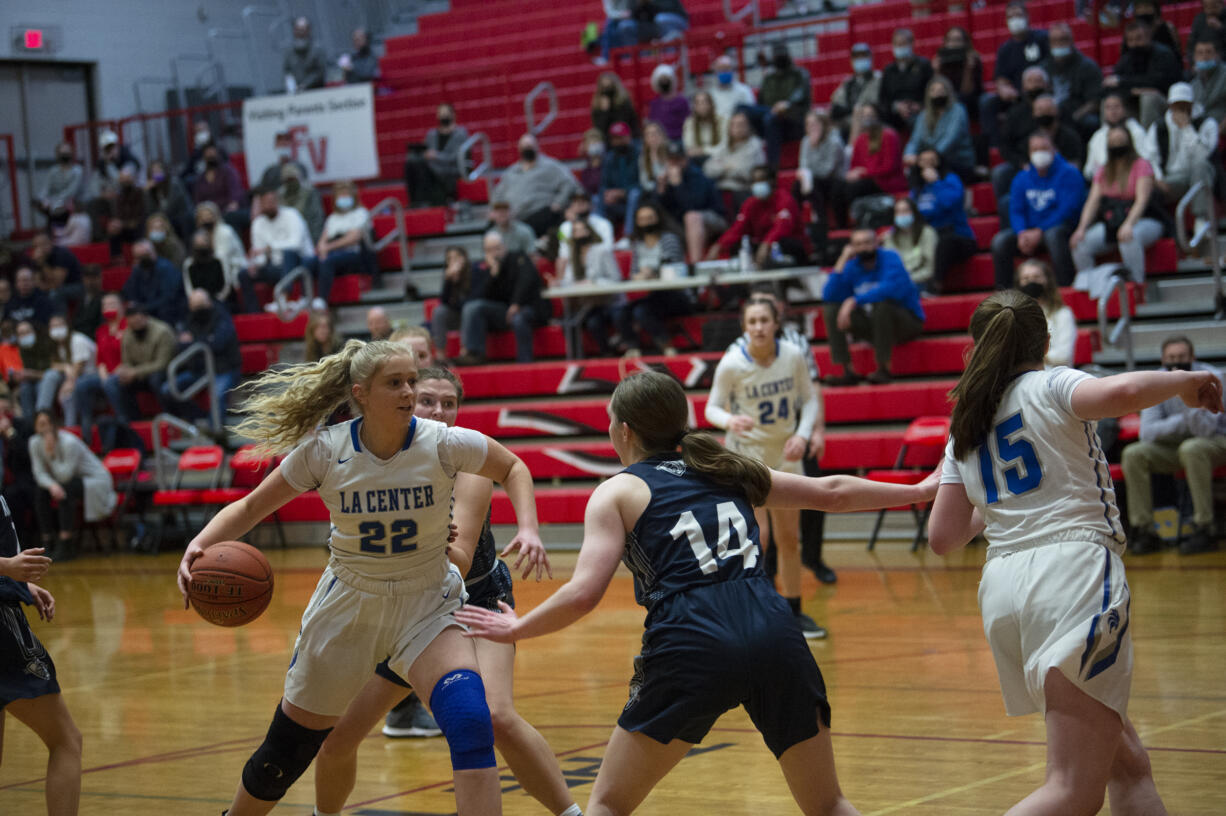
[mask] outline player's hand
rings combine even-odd
[[[184,609],[189,608],[188,589],[190,581],[190,569],[193,562],[204,554],[204,548],[194,540],[188,544],[179,566],[177,576],[177,583],[184,600]]]
[[[755,427],[756,423],[752,417],[745,415],[735,415],[729,421],[727,429],[733,433],[742,434],[751,430]]]
[[[448,526],[448,531],[447,544],[451,544],[455,542],[458,536],[458,526],[452,521]]]
[[[553,579],[552,570],[545,548],[536,531],[525,531],[521,530],[500,554],[503,559],[518,550],[519,556],[512,567],[512,571],[520,569],[521,564],[527,562],[522,575],[523,579],[527,580],[535,567],[536,573],[536,580],[541,580],[543,572]]]
[[[29,583],[28,587],[34,599],[34,605],[38,612],[40,619],[50,622],[54,618],[55,605],[55,601],[50,592],[35,584]]]
[[[504,602],[499,600],[500,613],[472,605],[464,605],[454,613],[455,620],[469,629],[463,635],[469,638],[481,638],[500,643],[514,643],[516,638],[514,629],[518,619],[514,609]]]
[[[938,490],[943,467],[942,462],[917,485],[918,489],[922,491],[922,496],[921,501],[930,501],[934,499]]]
[[[783,449],[783,456],[786,461],[798,461],[804,456],[807,446],[807,441],[801,436],[797,434],[788,438],[785,443]]]
[[[42,554],[46,551],[42,548],[32,548],[19,552],[16,556],[2,560],[6,562],[5,569],[0,573],[20,582],[31,582],[40,580],[47,572],[52,562],[50,558]]]
[[[816,461],[819,461],[824,454],[826,444],[824,434],[820,431],[814,431],[811,436],[808,442],[808,455]]]
[[[1209,371],[1182,372],[1187,379],[1187,383],[1179,395],[1185,404],[1194,408],[1203,408],[1215,413],[1221,413],[1223,409],[1223,399],[1221,382]]]

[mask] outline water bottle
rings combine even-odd
[[[754,271],[754,264],[748,236],[743,236],[738,257],[739,272],[746,273]]]
[[[778,242],[772,242],[770,253],[771,266],[774,268],[781,268],[788,264],[785,263],[785,257],[779,246]]]

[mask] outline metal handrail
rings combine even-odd
[[[1108,289],[1098,301],[1098,322],[1100,335],[1105,343],[1117,348],[1122,346],[1125,356],[1126,370],[1135,370],[1135,360],[1131,327],[1132,322],[1128,289],[1128,279],[1121,276],[1114,276],[1109,284]],[[1109,330],[1108,310],[1112,294],[1118,292],[1120,316],[1114,328]]]
[[[380,201],[373,207],[369,211],[372,218],[386,208],[391,210],[396,224],[393,230],[375,242],[372,250],[376,255],[394,240],[398,241],[401,263],[401,272],[408,273],[411,269],[411,265],[404,208],[399,199],[393,196],[388,196]]]
[[[1223,291],[1222,282],[1222,262],[1217,230],[1218,218],[1215,199],[1211,186],[1200,180],[1192,185],[1178,203],[1175,212],[1176,238],[1178,244],[1185,253],[1191,254],[1197,251],[1203,241],[1207,239],[1214,289],[1215,319],[1226,319],[1226,295]],[[1205,224],[1196,234],[1189,238],[1186,229],[1186,212],[1198,195],[1204,195],[1208,217]]]
[[[198,427],[174,415],[165,413],[160,413],[155,416],[151,424],[152,441],[156,483],[159,489],[169,489],[170,483],[163,471],[163,463],[162,426],[169,425],[176,428],[185,436],[198,437],[204,436]]]
[[[751,0],[743,7],[737,11],[733,11],[732,6],[732,0],[723,0],[723,8],[726,18],[731,22],[739,22],[747,16],[751,16],[753,26],[757,29],[761,24],[760,10],[758,0]]]
[[[540,135],[556,120],[559,109],[556,89],[552,82],[545,80],[538,83],[525,97],[524,103],[525,117],[528,132],[534,135]],[[541,94],[548,91],[549,111],[539,123],[533,124],[535,99]]]
[[[273,301],[277,307],[276,313],[281,320],[287,322],[293,319],[297,314],[298,310],[289,306],[288,293],[294,284],[301,281],[303,289],[303,298],[309,304],[314,296],[314,281],[310,270],[302,264],[293,268],[276,283],[273,289]]]
[[[493,166],[492,151],[490,139],[485,132],[478,132],[473,134],[460,145],[457,160],[460,177],[473,182],[490,170]],[[470,149],[479,143],[482,148],[482,161],[478,164],[474,165],[471,171],[466,170],[466,158]]]
[[[167,368],[167,389],[175,399],[185,402],[192,399],[203,390],[208,389],[211,426],[215,432],[221,429],[220,403],[217,392],[215,362],[213,352],[207,344],[198,341],[190,345],[171,360]],[[205,374],[194,381],[185,389],[179,389],[177,378],[179,371],[198,355],[203,357]]]

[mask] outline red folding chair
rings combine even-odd
[[[257,454],[255,444],[242,445],[232,456],[228,464],[229,470],[228,485],[203,490],[200,497],[200,504],[219,508],[245,498],[263,479],[274,468],[275,460],[272,456]],[[274,512],[272,517],[279,542],[283,548],[288,546],[278,511]]]
[[[950,421],[948,417],[927,416],[914,419],[904,434],[894,469],[870,470],[865,477],[871,480],[899,484],[915,484],[921,482],[941,459],[949,433]],[[886,513],[890,510],[910,509],[918,526],[910,549],[913,553],[926,538],[926,525],[931,508],[930,502],[898,508],[887,508],[879,511],[867,545],[869,551],[873,550]]]
[[[188,508],[201,506],[204,490],[218,487],[223,469],[225,451],[218,445],[191,446],[181,453],[169,487],[156,489],[151,500],[154,506],[177,514],[184,524],[184,529],[192,529],[187,514]]]

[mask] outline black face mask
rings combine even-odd
[[[787,69],[791,64],[791,60],[790,56],[784,55],[773,57],[773,64],[776,69],[782,71]]]
[[[533,148],[526,148],[519,151],[520,158],[527,162],[532,162],[536,160],[537,156],[537,151]]]
[[[1044,93],[1046,91],[1043,89],[1033,89],[1026,91],[1025,95],[1028,100],[1032,102]]]
[[[639,225],[638,228],[641,233],[649,235],[658,233],[660,230],[660,226],[658,222],[652,222],[654,223]]]
[[[155,263],[154,259],[143,255],[138,261],[138,264],[142,269],[149,270],[155,267]]]
[[[940,110],[944,108],[948,105],[949,99],[947,96],[939,96],[937,97],[931,97],[930,101],[934,109]]]
[[[142,340],[146,337],[148,330],[148,326],[138,329],[133,327],[132,330],[134,337],[138,340]]]
[[[671,92],[672,88],[672,81],[665,79],[658,82],[659,94],[665,95]]]
[[[1144,23],[1152,28],[1156,20],[1156,14],[1137,14],[1134,18],[1138,21]]]
[[[213,256],[211,250],[206,248],[198,248],[193,250],[193,258],[199,262],[210,260]]]
[[[209,221],[207,222],[199,223],[199,228],[211,232],[215,227],[215,222]]]
[[[192,323],[198,325],[207,324],[212,314],[212,307],[204,307],[206,308],[192,310],[190,314],[190,319]]]
[[[1129,153],[1129,149],[1127,145],[1117,145],[1115,146],[1108,146],[1107,150],[1108,158],[1112,160],[1126,157]]]
[[[1143,57],[1147,56],[1152,52],[1152,45],[1142,45],[1127,49],[1131,52]]]
[[[1045,289],[1043,284],[1036,282],[1029,282],[1019,287],[1021,292],[1037,300],[1044,295]]]
[[[1048,128],[1055,124],[1055,115],[1041,115],[1034,118],[1035,124],[1041,128]]]
[[[607,87],[602,89],[602,94],[606,97],[611,99],[616,97],[617,93],[617,89],[614,87]]]
[[[1192,364],[1189,362],[1177,362],[1163,366],[1169,371],[1173,371],[1177,370],[1182,371],[1192,371]]]
[[[856,255],[857,259],[863,264],[869,264],[874,262],[876,257],[876,250],[870,250],[868,251],[858,252]]]
[[[220,164],[220,159],[215,156],[209,156],[211,157],[206,157],[205,162],[206,167],[213,168],[217,168]]]
[[[63,212],[61,213],[56,213],[51,215],[49,219],[53,225],[63,227],[68,221],[71,215],[67,212]]]
[[[440,127],[444,127],[445,128],[449,127],[453,124],[454,120],[453,118],[448,116],[439,117],[438,122]]]
[[[72,154],[67,153],[63,153],[58,155],[57,160],[62,164],[68,164],[72,162]]]
[[[630,154],[631,150],[631,145],[627,144],[619,144],[613,146],[613,150],[617,153],[622,155],[626,155]]]

